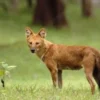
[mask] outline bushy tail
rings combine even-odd
[[[98,87],[100,91],[100,57],[97,57],[96,60],[93,72],[93,76],[98,86]]]

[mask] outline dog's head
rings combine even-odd
[[[26,27],[26,36],[28,45],[32,53],[38,52],[44,45],[44,39],[46,36],[46,32],[44,28],[41,29],[38,33],[34,33],[29,27]]]

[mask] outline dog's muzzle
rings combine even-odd
[[[34,53],[35,53],[35,49],[31,49],[31,52]]]

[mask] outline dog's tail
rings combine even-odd
[[[98,86],[98,87],[100,91],[100,54],[98,54],[95,60],[95,63],[93,72],[93,76]]]

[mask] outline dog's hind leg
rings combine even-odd
[[[58,87],[61,88],[62,88],[62,70],[58,70]]]
[[[92,73],[87,71],[85,71],[86,75],[86,77],[91,87],[91,91],[93,95],[95,90],[95,85],[93,79]]]
[[[94,68],[95,60],[94,56],[92,54],[88,54],[88,56],[85,56],[83,60],[84,69],[85,71],[86,77],[91,87],[91,91],[93,95],[94,94],[95,88],[94,80],[92,79],[94,79],[93,76],[93,72]]]

